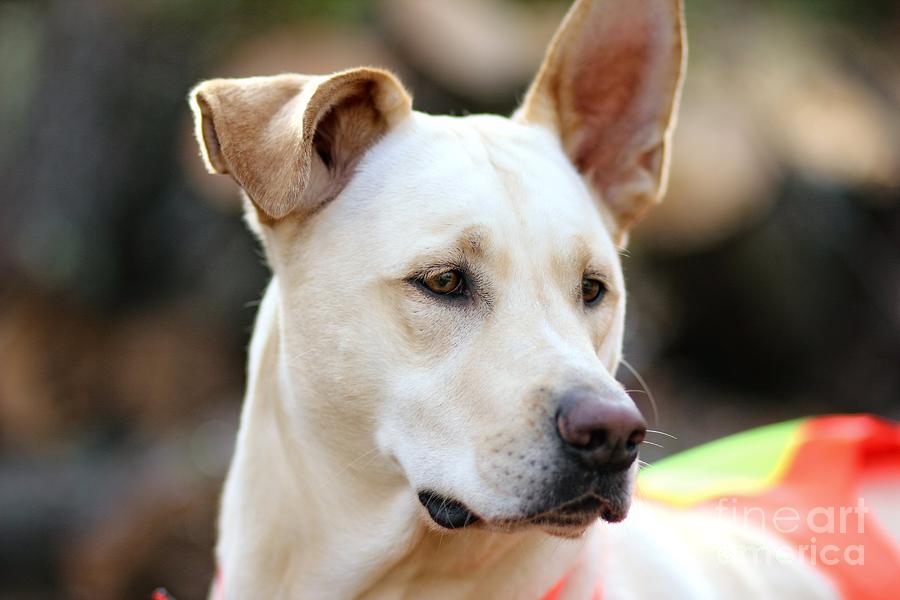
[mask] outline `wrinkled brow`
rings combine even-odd
[[[491,248],[489,228],[481,225],[472,225],[462,229],[452,241],[445,245],[429,249],[416,257],[415,262],[419,265],[440,265],[449,262],[472,262],[476,259],[483,259]]]
[[[554,256],[555,266],[560,273],[585,273],[596,276],[608,282],[611,276],[610,269],[605,260],[600,260],[597,252],[593,251],[591,245],[586,238],[576,234],[568,244],[560,244]]]
[[[456,245],[465,253],[477,257],[482,258],[488,252],[490,243],[489,232],[485,227],[476,225],[468,227],[461,232],[456,241]]]

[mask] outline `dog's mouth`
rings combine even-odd
[[[419,500],[428,512],[432,520],[439,526],[446,529],[461,529],[481,521],[481,519],[471,511],[461,502],[430,491],[421,491],[418,495]]]
[[[552,533],[566,536],[577,535],[599,518],[610,523],[621,522],[627,515],[630,504],[628,499],[616,500],[603,497],[593,493],[588,493],[551,509],[533,516],[527,520],[529,524],[544,528]]]
[[[519,517],[486,520],[473,512],[463,502],[429,491],[423,491],[418,494],[419,500],[426,509],[432,521],[440,527],[446,529],[460,529],[480,523],[490,528],[495,528],[507,531],[529,526],[541,527],[554,534],[568,537],[578,535],[599,518],[611,523],[622,521],[626,517],[630,503],[627,499],[619,501],[602,497],[594,493],[588,493],[548,509]]]

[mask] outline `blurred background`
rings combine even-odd
[[[569,2],[548,0],[280,0],[86,0],[0,1],[0,401],[0,599],[87,598],[94,600],[146,597],[155,585],[166,585],[180,600],[202,597],[214,568],[211,554],[217,498],[236,430],[247,342],[256,304],[268,276],[259,251],[240,219],[237,190],[228,178],[205,175],[193,140],[185,93],[201,78],[297,72],[319,73],[366,64],[385,65],[402,75],[420,110],[456,114],[512,111]],[[624,261],[631,292],[626,357],[644,382],[624,368],[620,374],[657,428],[677,436],[644,453],[649,462],[678,449],[751,426],[796,416],[834,411],[864,411],[900,418],[900,29],[900,4],[894,0],[686,0],[692,56],[675,144],[670,192],[664,204],[638,229]]]

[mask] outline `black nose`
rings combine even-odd
[[[575,453],[588,469],[603,471],[617,471],[627,469],[636,459],[639,445],[644,439],[646,432],[646,422],[632,401],[623,392],[611,398],[586,390],[568,392],[561,401],[556,417],[557,430],[567,449]]]

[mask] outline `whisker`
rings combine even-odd
[[[645,444],[661,448],[665,448],[662,445],[657,443],[645,440],[641,443],[644,444]]]
[[[659,430],[647,429],[646,432],[649,433],[659,434],[667,437],[671,439],[675,440],[679,439],[677,437],[669,433]]]
[[[294,355],[288,355],[288,359],[292,364],[300,361],[304,357],[312,353],[314,349],[306,349]]]
[[[347,463],[336,472],[336,475],[341,475],[350,469],[360,461],[368,457],[370,463],[373,456],[377,456],[375,453],[379,450],[379,446],[375,446]],[[331,479],[318,482],[318,489],[323,490],[331,485],[337,478],[335,477]]]
[[[659,413],[657,404],[653,395],[646,383],[644,379],[632,365],[623,357],[620,362],[626,367],[644,389],[649,400],[653,411],[654,423],[659,423]]]
[[[379,450],[379,446],[376,446],[363,453],[345,465],[344,466],[341,472],[344,470],[348,469],[361,460],[371,455]]]

